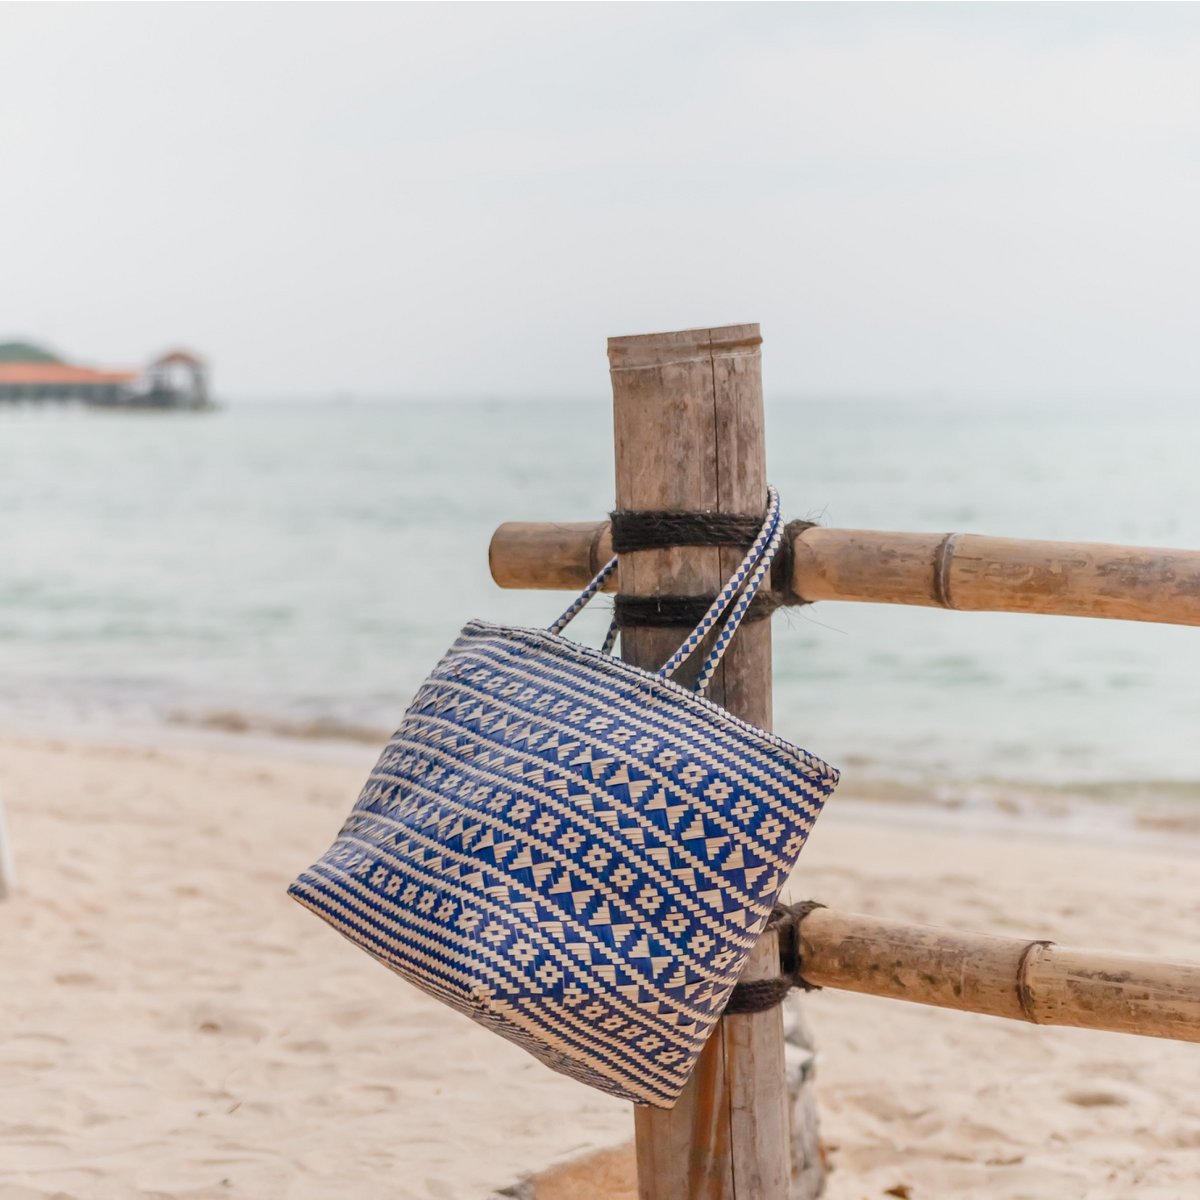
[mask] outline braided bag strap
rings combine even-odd
[[[769,484],[767,513],[762,528],[746,555],[697,626],[659,671],[660,676],[671,678],[695,651],[729,608],[734,605],[720,628],[716,642],[705,661],[698,676],[696,691],[705,691],[718,665],[768,571],[781,541],[780,501],[777,490]]]
[[[716,640],[699,673],[695,690],[702,692],[706,690],[722,658],[768,572],[781,543],[783,533],[779,494],[773,486],[768,485],[767,508],[762,527],[744,558],[712,603],[702,619],[658,673],[662,678],[672,678],[719,622],[720,627]],[[567,626],[599,591],[617,568],[619,557],[613,556],[575,600],[547,630],[560,636]],[[610,653],[619,634],[615,617],[605,637],[603,652]]]

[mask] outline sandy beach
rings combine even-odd
[[[0,1196],[4,1200],[241,1197],[247,1200],[326,1200],[330,1197],[482,1198],[528,1174],[631,1136],[630,1109],[557,1075],[391,976],[286,898],[284,886],[331,838],[356,793],[372,752],[348,749],[335,761],[236,743],[214,749],[87,745],[25,737],[0,742],[0,776],[18,873],[15,896],[0,907]],[[1110,1034],[1031,1027],[825,991],[806,1002],[819,1042],[819,1082],[832,1200],[878,1197],[899,1186],[911,1197],[1182,1199],[1200,1190],[1200,1048]],[[871,806],[849,799],[831,805],[804,854],[791,890],[844,908],[1124,951],[1194,957],[1199,902],[1192,837],[1046,836],[1013,819],[1011,831],[953,832],[953,816],[905,805]]]
[[[0,3],[0,1200],[639,1200],[634,1125],[642,1126],[642,1189],[656,1200],[781,1200],[791,1159],[796,1199],[927,1200],[1200,1200],[1200,236],[1200,0],[1190,4],[38,4]],[[799,920],[809,975],[831,986],[727,1023],[662,1134],[626,1103],[565,1076],[384,968],[389,957],[503,1032],[542,1044],[545,1058],[667,1102],[738,974],[737,1010],[769,1005],[805,971],[792,952]],[[740,956],[791,866],[799,816],[832,780],[775,739],[841,774],[780,899],[827,906],[794,912],[791,925],[749,965]],[[1195,1043],[1034,1024],[835,990],[841,982],[1024,1015],[1178,1031]],[[399,722],[406,723],[359,813],[346,821]],[[313,912],[359,931],[364,953]]]

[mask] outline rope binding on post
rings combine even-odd
[[[614,600],[614,617],[618,628],[657,627],[674,627],[691,629],[703,618],[713,601],[714,596],[633,596],[618,593]],[[753,599],[743,620],[747,623],[768,618],[781,605],[774,595],[761,591]]]
[[[781,973],[777,978],[736,983],[722,1016],[750,1014],[764,1012],[781,1003],[789,991],[795,988],[807,991],[821,990],[819,986],[811,983],[803,977],[803,961],[800,928],[803,921],[814,909],[826,907],[821,903],[809,900],[790,905],[776,904],[765,928],[777,930],[779,942]]]
[[[659,510],[618,510],[609,514],[613,552],[619,554],[641,550],[669,548],[684,546],[729,546],[745,552],[753,543],[762,525],[762,515],[747,515]]]
[[[732,547],[743,551],[752,545],[762,525],[762,516],[697,512],[690,513],[661,510],[618,510],[609,514],[613,553],[618,555],[644,550],[692,546]],[[645,627],[692,627],[698,622],[714,599],[710,596],[632,596],[619,593],[615,598],[615,622],[618,629]],[[815,527],[813,522],[798,520],[787,523],[771,572],[771,593],[759,592],[745,616],[746,622],[769,618],[778,607],[810,604],[792,590],[794,539],[807,528]]]
[[[613,555],[649,550],[689,546],[732,547],[742,551],[752,546],[762,527],[761,516],[661,510],[619,510],[609,513]],[[791,905],[776,904],[766,927],[778,933],[782,974],[776,978],[736,983],[722,1015],[755,1014],[777,1006],[791,989],[820,990],[803,977],[800,925],[814,908],[825,907],[814,900]],[[612,630],[642,627],[692,627],[702,620],[715,600],[714,596],[633,596],[619,593],[615,598]],[[785,525],[771,569],[771,593],[759,592],[749,604],[744,621],[768,619],[778,607],[810,604],[793,590],[794,540],[816,523],[797,519]]]

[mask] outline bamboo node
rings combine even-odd
[[[1023,950],[1017,968],[1015,985],[1018,1002],[1025,1019],[1031,1023],[1040,1024],[1037,1018],[1032,988],[1029,978],[1032,969],[1043,951],[1052,947],[1054,943],[1048,940],[1036,940],[1030,942]]]
[[[951,594],[951,569],[955,544],[961,535],[957,533],[949,533],[943,538],[936,551],[933,574],[933,595],[937,604],[948,609],[957,609]]]

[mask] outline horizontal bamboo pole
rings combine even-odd
[[[496,528],[489,546],[489,566],[494,582],[505,589],[577,590],[582,588],[612,556],[612,542],[608,521],[555,523],[507,522]],[[605,590],[616,590],[615,582],[611,580]]]
[[[1047,1025],[1080,1027],[1200,1043],[1200,965],[1072,949],[1046,942],[955,931],[818,908],[805,917],[800,927],[803,978],[819,986]]]
[[[1200,551],[1119,546],[1100,543],[1039,541],[959,534],[885,532],[812,527],[793,537],[791,591],[808,601],[834,600],[930,606],[961,610],[1025,612],[1200,625]],[[612,554],[608,523],[507,523],[500,526],[493,535],[489,555],[493,580],[505,588],[579,589]]]

